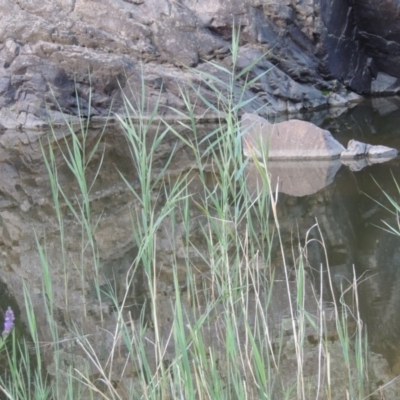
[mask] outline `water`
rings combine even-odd
[[[314,213],[318,219],[328,214],[336,215],[327,229],[333,231],[339,227],[335,222],[340,221],[339,243],[349,243],[351,249],[343,251],[343,244],[336,246],[330,258],[331,262],[337,260],[337,267],[342,269],[347,278],[351,276],[351,265],[355,266],[360,283],[359,288],[361,317],[366,324],[371,348],[378,353],[383,354],[388,361],[394,374],[400,374],[400,315],[398,311],[400,304],[400,237],[388,232],[388,224],[396,230],[400,228],[397,217],[387,210],[395,211],[384,194],[384,191],[399,203],[400,193],[395,181],[400,182],[400,160],[397,158],[387,163],[374,165],[357,172],[352,172],[342,166],[338,172],[330,190],[338,194],[331,197],[331,204],[324,213]],[[370,102],[366,102],[342,114],[337,120],[320,123],[322,127],[329,129],[340,142],[346,146],[348,140],[353,139],[376,145],[380,144],[400,149],[400,115],[398,111],[399,99],[376,99]],[[343,259],[347,260],[346,267],[340,267]]]
[[[0,282],[5,289],[0,296],[0,309],[6,309],[11,301],[19,316],[19,308],[23,309],[22,281],[28,282],[34,306],[40,310],[43,295],[42,270],[33,229],[42,244],[46,243],[48,257],[53,276],[55,310],[61,331],[68,332],[68,324],[73,321],[88,329],[97,326],[100,320],[106,320],[105,330],[113,331],[113,306],[104,301],[104,307],[94,306],[97,294],[92,283],[97,273],[103,278],[105,292],[110,282],[120,302],[125,292],[125,279],[138,252],[133,240],[131,215],[140,209],[140,205],[121,180],[120,173],[135,187],[139,185],[137,173],[132,167],[131,156],[119,129],[115,126],[109,129],[101,141],[100,150],[88,169],[89,182],[96,177],[98,166],[103,165],[93,187],[91,198],[93,217],[99,219],[95,239],[99,249],[100,271],[96,271],[90,264],[90,255],[84,253],[83,261],[88,263],[84,287],[77,267],[82,259],[77,239],[80,233],[71,214],[66,221],[66,242],[69,267],[66,277],[59,249],[58,226],[46,172],[38,142],[29,143],[0,154],[0,252]],[[397,228],[397,218],[381,205],[391,208],[382,190],[400,201],[400,195],[393,178],[400,177],[400,159],[395,159],[387,163],[374,165],[357,172],[338,164],[320,181],[314,176],[320,176],[320,165],[310,170],[310,164],[305,164],[303,172],[298,165],[290,164],[292,177],[294,171],[301,172],[291,180],[300,184],[293,193],[281,184],[278,214],[284,243],[289,255],[294,242],[305,246],[306,240],[319,239],[319,229],[325,241],[334,288],[337,295],[352,283],[355,270],[357,278],[361,317],[367,327],[370,347],[387,359],[393,374],[400,373],[400,293],[400,237],[384,231],[385,222]],[[380,99],[381,108],[366,102],[334,119],[327,120],[325,111],[307,118],[329,130],[344,145],[352,138],[372,144],[381,144],[400,149],[400,141],[398,133],[400,116],[396,108],[397,100]],[[174,290],[171,256],[175,255],[181,267],[178,271],[179,286],[185,291],[186,279],[184,254],[191,254],[191,262],[200,273],[207,273],[207,266],[198,251],[202,247],[201,210],[194,206],[190,211],[193,232],[191,239],[197,250],[186,245],[180,240],[181,220],[176,220],[175,235],[171,235],[168,224],[161,225],[157,235],[156,267],[158,288],[162,294],[159,308],[166,307],[162,326],[166,333],[171,322],[167,319],[169,299]],[[177,150],[167,174],[171,183],[195,165],[189,150],[180,144],[173,136],[169,136],[160,148],[154,163],[154,173],[160,172],[172,150]],[[143,274],[137,274],[127,298],[127,308],[135,321],[146,303]],[[326,269],[325,256],[319,247],[312,240],[308,246],[310,269],[309,289],[319,280],[320,266]],[[61,149],[57,149],[56,161],[59,166],[58,178],[67,195],[73,202],[77,187],[74,178],[62,160]],[[189,189],[194,201],[199,200],[201,183],[198,178],[198,171],[192,170]],[[44,342],[52,340],[45,328],[46,316],[38,314],[38,326]],[[164,198],[159,185],[152,194],[152,201],[162,210]],[[216,185],[211,162],[205,170],[210,189]],[[280,320],[288,311],[288,305],[283,302],[277,308]],[[100,133],[100,129],[93,129],[87,147],[90,148]],[[297,176],[309,177],[317,186],[313,189]],[[82,311],[82,299],[89,299],[86,315]],[[321,289],[329,293],[326,278]],[[326,295],[325,299],[327,310],[332,299]],[[277,166],[280,175],[288,165]],[[204,126],[204,133],[211,131],[213,126]],[[63,205],[63,212],[67,215],[67,207]],[[63,296],[67,287],[68,297]],[[50,355],[47,361],[51,367]]]

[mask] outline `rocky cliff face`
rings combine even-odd
[[[378,2],[371,0],[353,0],[354,6],[356,23],[358,27],[358,33],[359,39],[368,54],[373,60],[375,64],[375,69],[384,73],[388,74],[397,79],[400,77],[398,65],[400,60],[400,26],[398,22],[400,14],[400,5],[398,1],[386,0]]]
[[[185,108],[178,89],[195,82],[195,73],[183,66],[201,70],[207,68],[205,62],[211,60],[228,67],[232,63],[230,48],[233,24],[241,30],[238,66],[243,68],[260,55],[267,54],[252,71],[253,76],[274,68],[251,88],[252,94],[257,93],[260,100],[246,111],[260,109],[261,113],[273,114],[313,109],[331,104],[346,104],[346,99],[341,96],[326,96],[327,91],[343,93],[344,86],[359,93],[379,93],[396,92],[400,58],[399,31],[397,24],[398,6],[395,0],[386,0],[382,2],[334,0],[245,0],[205,0],[194,2],[190,0],[18,0],[2,0],[0,7],[0,128],[37,127],[59,117],[58,109],[72,115],[78,115],[77,96],[80,100],[80,112],[87,115],[90,101],[92,116],[107,114],[112,104],[115,111],[121,108],[121,90],[126,93],[135,92],[144,83],[150,105],[159,94],[164,113],[170,112],[171,107],[180,109]],[[377,83],[370,85],[376,77]],[[205,91],[206,96],[213,97]]]

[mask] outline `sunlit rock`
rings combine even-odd
[[[254,156],[258,158],[263,158],[263,154],[268,155],[268,159],[295,159],[299,160],[312,159],[331,159],[338,158],[345,149],[339,142],[337,142],[329,132],[318,127],[311,123],[305,121],[295,120],[286,121],[275,124],[271,124],[265,119],[255,114],[244,114],[241,121],[243,150],[244,155],[249,157]]]
[[[346,149],[332,137],[329,131],[320,128],[311,123],[298,120],[293,120],[272,124],[265,119],[255,114],[243,114],[241,123],[243,152],[244,156],[264,160],[287,160],[289,165],[285,166],[286,171],[291,170],[290,163],[294,160],[330,160],[338,158],[353,171],[358,171],[366,166],[376,163],[380,163],[390,160],[398,155],[398,150],[380,145],[375,146],[354,140],[350,140]],[[316,187],[324,187],[325,177],[325,171],[315,180]],[[305,189],[303,193],[314,193],[313,189]],[[304,179],[301,173],[293,182]],[[292,177],[296,168],[288,175]],[[315,176],[320,174],[315,171]],[[314,168],[310,165],[306,168]],[[298,189],[294,189],[295,194]]]

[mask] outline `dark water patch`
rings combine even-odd
[[[379,98],[366,100],[355,107],[346,110],[336,118],[327,119],[322,120],[319,125],[324,128],[329,130],[342,144],[346,146],[348,141],[353,139],[374,145],[383,145],[400,149],[399,131],[400,123],[400,116],[399,112],[400,106],[400,98]]]
[[[340,167],[333,180],[326,179],[326,186],[315,193],[297,200],[280,196],[281,218],[294,218],[303,231],[312,224],[311,215],[319,220],[323,234],[326,239],[331,271],[338,289],[352,280],[353,264],[357,274],[361,317],[366,325],[371,349],[383,355],[389,362],[394,374],[400,373],[400,300],[399,292],[400,282],[400,236],[387,232],[388,224],[396,230],[400,228],[396,211],[385,196],[384,191],[399,205],[400,193],[395,181],[400,182],[400,159],[396,158],[386,163],[369,166],[361,171],[353,172],[344,166]],[[331,132],[337,140],[346,146],[349,140],[353,139],[374,145],[384,145],[400,150],[400,98],[380,98],[365,101],[354,108],[339,111],[335,119],[325,111],[302,116],[310,121]],[[317,245],[314,252],[310,252],[311,261],[317,252]],[[314,282],[318,282],[319,274],[314,272]],[[297,178],[298,186],[302,188],[301,179]],[[318,264],[318,258],[310,264]],[[307,180],[306,168],[303,174]],[[296,172],[300,177],[303,172]],[[329,193],[325,198],[323,193]]]

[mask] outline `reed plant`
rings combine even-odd
[[[215,95],[213,104],[194,83],[182,88],[181,95],[186,105],[185,120],[180,122],[191,135],[183,136],[175,126],[158,120],[158,101],[150,113],[144,103],[146,98],[144,86],[135,103],[125,98],[126,109],[140,123],[133,123],[131,119],[118,117],[138,178],[134,183],[121,172],[120,177],[137,205],[131,212],[132,242],[137,250],[124,279],[122,295],[102,274],[96,233],[103,217],[92,212],[91,194],[96,180],[102,173],[103,157],[96,164],[94,177],[88,179],[87,170],[100,146],[101,136],[87,153],[88,126],[82,123],[79,132],[67,122],[67,135],[62,139],[54,130],[52,138],[43,148],[44,161],[47,168],[58,227],[59,251],[64,273],[64,296],[56,287],[45,240],[36,239],[43,277],[43,301],[41,309],[33,305],[28,286],[24,291],[28,334],[8,350],[9,372],[0,378],[0,390],[9,399],[325,399],[341,398],[363,399],[367,388],[365,335],[357,309],[334,296],[330,308],[325,306],[323,278],[330,280],[328,258],[323,265],[326,270],[310,299],[307,247],[313,240],[325,250],[322,234],[303,243],[299,239],[289,251],[283,239],[278,214],[278,193],[270,186],[267,152],[262,160],[242,158],[241,145],[240,111],[255,99],[248,90],[258,77],[252,77],[251,72],[258,60],[240,71],[237,67],[240,34],[236,32],[232,38],[232,69],[210,62],[211,66],[230,78],[224,81],[207,72],[200,72],[198,77]],[[155,155],[169,134],[175,137],[192,152],[196,165],[173,180],[167,173],[175,154],[173,150],[161,169],[154,169]],[[221,117],[218,128],[204,137],[199,134],[194,106],[188,94],[194,92],[209,110]],[[165,290],[157,255],[160,228],[169,232],[171,251],[169,256],[170,290],[168,298],[162,295]],[[59,164],[54,148],[58,149],[64,163],[72,174],[78,190],[72,199],[57,177]],[[135,317],[129,312],[128,301],[139,275],[145,297],[139,315]],[[67,244],[71,218],[79,229],[80,258],[76,261],[70,256]],[[81,310],[72,305],[70,283],[71,269],[80,273]],[[255,163],[262,181],[255,194],[246,186],[246,164]],[[342,389],[339,395],[333,388],[332,366],[340,363],[346,370],[346,379],[338,383]],[[61,302],[69,316],[66,332],[61,333],[55,305]],[[51,338],[49,350],[38,333],[37,315],[43,312],[48,325],[39,327]],[[327,308],[333,311],[338,342],[329,339]],[[94,310],[100,310],[97,330],[84,324]],[[95,300],[87,298],[89,276],[95,288]],[[355,335],[349,330],[348,323],[352,318],[356,323]],[[200,182],[196,194],[192,190],[193,178]],[[65,363],[65,348],[70,349],[71,358]],[[350,287],[356,299],[357,280]],[[106,305],[114,310],[111,314],[104,312]],[[315,342],[314,348],[308,343],[311,336]]]

